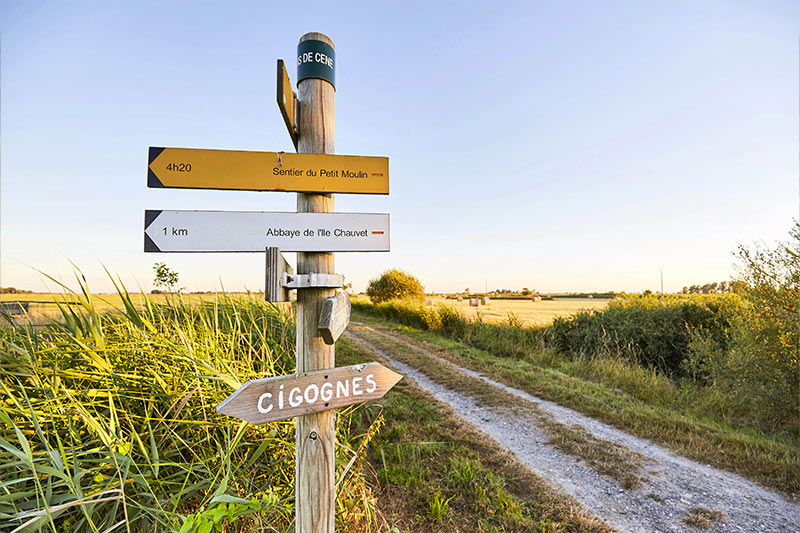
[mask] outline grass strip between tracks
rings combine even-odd
[[[362,412],[363,421],[352,421],[366,429],[376,417],[384,416],[385,426],[372,442],[367,459],[374,472],[378,505],[386,530],[393,532],[418,531],[446,532],[459,531],[520,531],[609,533],[615,531],[603,522],[593,517],[573,499],[553,489],[548,483],[525,468],[508,452],[499,448],[493,441],[461,420],[450,408],[440,403],[410,380],[401,380],[380,402],[375,402]],[[337,364],[355,364],[383,358],[362,343],[342,337],[337,343]]]

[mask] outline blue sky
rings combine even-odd
[[[784,240],[798,211],[798,104],[800,4],[792,1],[430,3],[426,2],[304,3],[300,13],[284,2],[48,2],[0,1],[0,175],[2,190],[0,283],[40,291],[49,288],[36,268],[69,283],[75,262],[98,292],[112,288],[101,265],[119,274],[130,289],[151,288],[153,262],[164,261],[179,273],[188,290],[263,288],[263,254],[144,254],[142,224],[144,209],[295,210],[294,193],[146,189],[147,146],[279,151],[293,149],[275,101],[275,61],[282,57],[290,66],[300,35],[318,30],[332,37],[337,49],[336,153],[390,157],[390,196],[336,195],[336,211],[391,213],[392,252],[336,254],[336,267],[360,289],[386,268],[399,267],[417,275],[429,291],[531,287],[540,291],[657,290],[662,268],[666,291],[732,277],[736,245]]]

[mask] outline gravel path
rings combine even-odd
[[[529,401],[561,423],[580,426],[597,438],[617,443],[652,460],[645,468],[644,486],[634,490],[624,491],[616,481],[602,476],[575,457],[564,453],[549,444],[546,432],[532,421],[521,423],[518,416],[490,411],[471,397],[443,387],[418,370],[401,363],[350,328],[346,334],[360,345],[365,345],[382,356],[401,373],[415,381],[439,400],[449,405],[464,420],[482,431],[538,474],[577,499],[598,516],[603,518],[612,526],[626,532],[688,532],[700,531],[684,524],[682,520],[691,507],[699,507],[724,513],[725,521],[715,523],[704,531],[715,532],[778,533],[800,531],[799,507],[777,493],[763,488],[739,476],[694,462],[646,440],[635,437],[572,410],[512,388],[467,369],[451,364],[454,371],[459,371],[502,389],[518,397],[521,405]],[[390,335],[393,340],[402,341],[398,336]]]

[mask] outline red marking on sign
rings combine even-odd
[[[372,176],[383,176],[383,173],[371,173]]]
[[[382,231],[372,231],[371,233],[374,235],[381,235],[385,233]]]

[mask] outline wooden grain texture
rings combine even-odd
[[[347,406],[380,398],[400,380],[402,376],[376,362],[369,363],[292,375],[258,379],[249,381],[243,385],[216,407],[217,412],[244,420],[254,424],[262,424],[308,414]]]
[[[335,494],[334,490],[335,442],[335,424],[334,409],[302,416],[296,419],[296,533],[332,533],[335,529]],[[328,81],[310,78],[299,82],[297,91],[299,116],[298,153],[316,153],[333,154],[335,137],[334,88]],[[322,300],[334,294],[334,289],[305,289],[298,291],[296,316],[297,338],[297,373],[333,368],[335,364],[335,347],[325,344],[318,331],[318,319]],[[297,274],[334,273],[334,257],[332,253],[301,253],[297,253]],[[334,198],[332,194],[297,193],[297,212],[334,212]],[[324,41],[335,48],[331,39],[321,33],[311,32],[301,37],[300,42],[311,39]]]
[[[290,300],[289,293],[289,289],[282,286],[283,273],[293,274],[293,269],[286,261],[279,248],[269,246],[266,250],[266,268],[265,291],[265,300],[269,302],[284,302]]]
[[[349,323],[351,311],[351,304],[348,292],[341,292],[335,296],[327,298],[323,301],[322,308],[319,319],[319,331],[325,343],[329,345],[333,345],[345,329]]]

